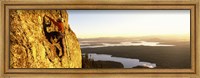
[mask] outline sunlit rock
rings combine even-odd
[[[66,11],[64,10],[10,10],[10,68],[81,68],[82,65],[81,60],[82,60],[81,55],[80,45],[79,44],[76,36],[72,30],[70,28],[68,24],[68,15]],[[55,20],[59,17],[63,17],[65,21],[64,20],[65,28],[65,34],[63,43],[64,47],[64,53],[60,56],[59,57],[59,52],[61,47],[56,46],[61,44],[56,43],[52,43],[47,39],[45,35],[43,21],[44,23],[44,15],[45,15],[49,16]],[[51,26],[46,29],[49,33],[54,31],[58,31],[56,27],[56,26],[51,25]]]

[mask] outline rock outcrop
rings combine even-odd
[[[68,22],[68,15],[66,11],[67,10],[10,10],[10,68],[81,68],[82,64],[81,59],[82,61],[80,45],[79,44],[75,34],[70,28]],[[52,32],[57,32],[58,30],[56,26],[52,26],[55,24],[51,24],[48,28],[43,25],[49,22],[47,18],[42,18],[45,16],[43,15],[47,15],[55,20],[59,17],[60,17],[64,18],[65,32],[65,33],[62,44],[63,44],[63,54],[60,54],[61,48],[62,50],[61,44],[56,42],[56,38],[48,38],[46,34],[50,34]]]

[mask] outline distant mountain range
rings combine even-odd
[[[106,37],[92,38],[78,38],[79,41],[90,41],[105,42],[114,42],[129,41],[133,41],[131,42],[138,41],[143,41],[158,42],[168,42],[168,41],[172,42],[173,40],[173,42],[186,41],[190,41],[190,37],[183,36],[179,35],[181,36],[150,36],[136,37]]]

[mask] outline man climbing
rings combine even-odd
[[[45,16],[49,18],[49,20],[53,22],[54,25],[58,27],[58,31],[59,31],[62,37],[61,38],[64,36],[64,27],[63,18],[59,17],[56,22],[55,20],[54,20],[50,17],[46,15]]]
[[[64,52],[64,48],[63,45],[64,47],[63,40],[65,34],[64,31],[64,27],[63,18],[58,18],[57,21],[56,21],[50,17],[46,15],[45,16],[49,18],[49,20],[53,22],[54,25],[58,27],[58,32],[60,33],[57,40],[58,40],[59,43],[60,41],[60,45],[62,49],[62,53],[59,53],[59,56],[62,56]]]

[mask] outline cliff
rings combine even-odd
[[[81,68],[82,64],[81,59],[82,61],[80,46],[77,39],[75,34],[70,28],[68,22],[68,15],[66,11],[67,10],[10,10],[10,68]],[[62,38],[62,42],[59,41],[57,37],[53,37],[57,35],[54,33],[58,33],[58,29],[53,23],[52,24],[48,18],[44,17],[46,15],[50,17],[55,20],[60,17],[64,18],[65,34]]]

